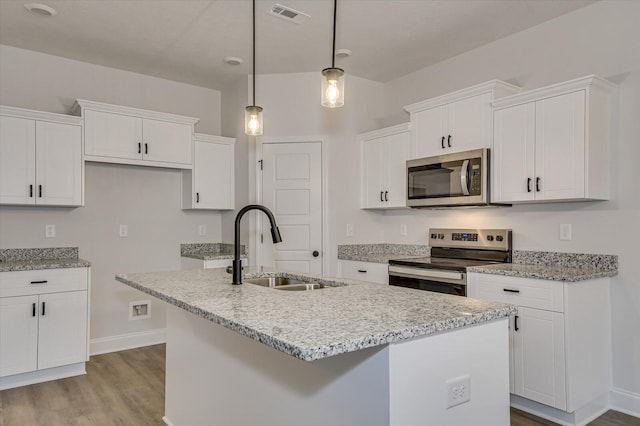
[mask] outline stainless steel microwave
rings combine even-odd
[[[479,149],[470,151],[448,154],[432,157],[407,161],[407,206],[414,208],[463,207],[482,207],[490,205],[489,182],[489,149]]]

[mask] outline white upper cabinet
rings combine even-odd
[[[0,204],[78,206],[83,205],[82,119],[75,117],[2,106],[0,117]]]
[[[510,97],[493,102],[494,112],[494,137],[492,155],[492,201],[515,203],[554,201],[604,200],[609,199],[609,149],[611,138],[612,105],[616,89],[616,85],[596,76],[589,76]]]
[[[410,151],[410,125],[403,124],[359,135],[361,146],[361,208],[365,209],[380,208],[406,208],[406,164]]]
[[[233,210],[235,208],[234,195],[235,190],[234,183],[234,161],[235,139],[224,137],[199,134],[194,135],[194,149],[193,170],[184,170],[182,175],[183,193],[183,209]]]
[[[421,158],[482,148],[491,148],[491,100],[518,93],[520,88],[498,80],[488,82],[431,99],[406,106],[405,110],[411,114],[411,158]]]
[[[77,100],[72,111],[84,118],[85,160],[90,161],[153,166],[186,169],[192,169],[193,127],[199,120],[195,118],[106,104],[83,100]]]

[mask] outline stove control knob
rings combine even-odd
[[[503,241],[504,237],[500,235],[497,235],[496,238],[496,240],[500,242]]]
[[[440,240],[444,239],[445,235],[444,237],[444,234],[438,234],[438,239],[442,239]]]
[[[433,233],[431,235],[431,239],[435,239],[437,238],[437,234]]]
[[[487,235],[487,241],[493,241],[494,239],[493,235]]]

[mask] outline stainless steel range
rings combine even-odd
[[[392,285],[463,296],[467,296],[466,283],[467,267],[497,263],[510,263],[512,259],[512,231],[508,229],[443,229],[437,228],[429,230],[429,244],[431,248],[431,257],[395,259],[389,261],[389,284]]]

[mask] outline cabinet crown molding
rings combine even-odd
[[[235,138],[225,137],[221,136],[204,134],[200,133],[194,133],[194,141],[212,143],[235,144],[236,140]]]
[[[587,76],[567,81],[516,94],[493,101],[491,104],[494,110],[555,96],[584,89],[593,88],[599,89],[609,93],[617,90],[618,86],[608,80],[596,75]]]
[[[506,82],[499,80],[491,80],[486,82],[459,90],[405,106],[403,109],[410,113],[414,113],[446,104],[462,99],[488,92],[500,92],[501,96],[495,96],[498,97],[509,95],[520,92],[521,88]]]
[[[159,120],[194,125],[199,121],[199,118],[178,115],[129,107],[122,106],[91,101],[81,99],[77,99],[72,108],[72,113],[79,116],[82,116],[82,110],[87,109],[104,112],[134,116],[149,119]]]
[[[0,105],[0,115],[20,118],[31,119],[75,125],[82,126],[82,118],[70,115],[38,111],[14,107]]]
[[[408,132],[411,128],[410,123],[403,123],[401,124],[392,126],[380,129],[359,134],[358,139],[362,140],[366,140],[371,139],[393,135],[403,132]]]

